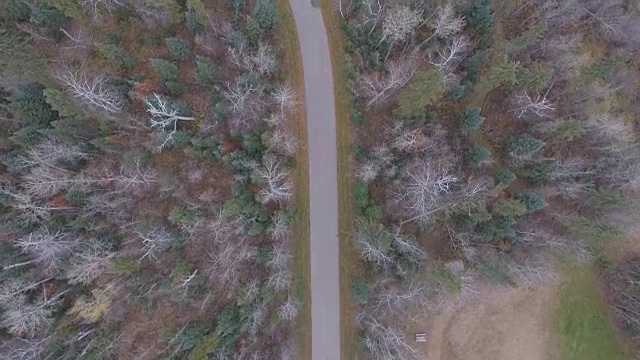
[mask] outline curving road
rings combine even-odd
[[[302,56],[304,76],[307,119],[310,190],[310,238],[312,347],[312,360],[340,360],[340,321],[338,215],[337,160],[335,113],[332,71],[327,38],[320,8],[314,8],[309,0],[290,0],[298,33]]]

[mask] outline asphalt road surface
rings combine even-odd
[[[320,9],[312,7],[311,0],[290,0],[296,24],[302,54],[305,88],[305,97],[307,117],[310,190],[310,238],[312,345],[312,360],[340,360],[340,322],[338,216],[337,159],[335,113],[332,71],[326,33]]]

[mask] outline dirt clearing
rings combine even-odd
[[[454,313],[437,316],[431,326],[425,351],[427,360],[544,360],[559,359],[558,347],[554,339],[554,315],[558,302],[558,285],[553,285],[534,290],[516,289],[489,292],[480,296]]]

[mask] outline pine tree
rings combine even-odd
[[[186,60],[190,58],[192,53],[191,47],[188,42],[180,38],[174,37],[165,38],[165,43],[174,59],[179,60]]]
[[[534,212],[542,209],[548,205],[542,195],[536,192],[532,191],[523,191],[516,194],[514,198],[522,203],[526,206],[528,212]]]
[[[535,138],[527,134],[522,135],[516,135],[511,138],[508,143],[507,147],[510,153],[515,156],[529,156],[534,154],[543,148],[546,142]]]
[[[259,24],[263,31],[269,31],[275,29],[279,20],[277,11],[274,0],[257,0],[252,16]]]
[[[178,77],[178,68],[176,64],[172,62],[162,59],[150,59],[151,65],[155,72],[158,77],[164,82],[176,82]]]
[[[485,118],[481,116],[481,109],[477,107],[469,107],[463,111],[462,116],[462,130],[464,134],[469,134],[479,129],[483,122],[484,122]]]
[[[443,82],[443,76],[441,72],[436,69],[432,69],[424,71],[419,71],[410,83],[400,94],[398,102],[399,104],[399,112],[401,116],[408,118],[416,117],[422,114],[426,110],[425,107],[440,97],[444,93],[445,89]]]
[[[194,76],[195,81],[200,85],[205,86],[213,84],[216,78],[217,73],[217,69],[210,60],[199,55],[196,59],[196,70]]]

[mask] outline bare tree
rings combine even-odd
[[[261,165],[255,164],[252,167],[263,186],[259,192],[259,196],[263,205],[271,201],[280,202],[287,202],[291,200],[293,196],[293,182],[291,181],[289,172],[282,163],[282,162],[272,155],[267,155],[263,157],[263,162]]]
[[[279,153],[288,156],[293,156],[297,151],[299,143],[295,135],[290,132],[286,127],[281,126],[274,129],[270,134],[271,135],[268,140],[269,152]]]
[[[84,71],[77,71],[67,70],[57,76],[57,79],[61,81],[69,93],[76,98],[82,103],[90,107],[110,114],[114,114],[120,112],[124,108],[125,104],[124,100],[120,94],[114,89],[108,85],[106,77],[102,76],[97,77],[92,80],[89,79]]]
[[[393,148],[402,152],[417,153],[425,149],[427,142],[427,138],[421,129],[406,129],[401,122],[399,122],[394,128],[389,131],[392,135],[394,137],[391,143]]]
[[[453,38],[449,44],[442,50],[438,50],[436,60],[432,54],[430,54],[430,63],[436,67],[445,74],[445,76],[455,69],[462,61],[466,52],[470,45],[469,39],[464,34]]]
[[[291,254],[287,242],[283,242],[274,245],[270,254],[270,258],[266,265],[271,271],[271,273],[267,283],[277,291],[283,290],[289,288],[291,284],[292,278],[290,263]]]
[[[179,110],[170,104],[167,99],[160,95],[154,93],[154,95],[145,99],[147,110],[151,117],[150,128],[164,131],[167,135],[164,141],[159,147],[159,149],[163,149],[173,138],[174,135],[177,131],[177,126],[179,121],[194,121],[193,117],[184,116],[180,115]]]
[[[287,299],[284,303],[279,306],[278,310],[278,314],[281,320],[289,322],[293,320],[297,317],[299,310],[300,304],[298,300],[293,296],[289,292]]]
[[[9,333],[18,336],[25,336],[31,338],[35,336],[38,332],[53,321],[53,315],[55,306],[60,302],[59,296],[51,297],[53,298],[41,300],[31,303],[24,298],[11,304],[5,311],[0,319],[0,326],[8,329]]]
[[[235,118],[233,119],[235,127],[239,129],[246,128],[249,124],[249,120],[256,120],[260,111],[263,107],[264,103],[261,98],[263,93],[263,88],[258,85],[244,81],[242,79],[238,79],[232,84],[227,82],[227,89],[223,90],[226,100],[230,103]]]
[[[42,358],[51,338],[49,337],[36,337],[32,339],[26,338],[15,338],[9,341],[5,341],[0,347],[0,356],[8,360],[38,360]]]
[[[364,327],[363,344],[374,359],[385,360],[397,359],[398,360],[411,360],[419,358],[419,352],[410,345],[406,339],[402,330],[390,327],[383,324],[378,320],[372,317],[368,316],[364,322]]]
[[[556,109],[547,98],[547,94],[538,94],[534,97],[529,96],[526,92],[522,95],[517,95],[514,100],[515,108],[511,111],[517,114],[517,118],[521,119],[526,117],[532,115],[538,118],[550,118],[552,113],[556,111]]]
[[[240,282],[243,272],[249,261],[253,259],[255,253],[255,249],[249,245],[242,238],[233,242],[227,241],[223,243],[217,244],[214,251],[208,251],[210,260],[207,272],[211,280],[218,282],[228,291],[236,289]]]
[[[29,149],[26,156],[20,157],[20,159],[26,166],[44,166],[57,167],[60,162],[68,162],[85,159],[89,157],[88,153],[84,152],[80,146],[76,144],[61,143],[55,140],[49,139]]]
[[[106,182],[113,182],[116,186],[119,192],[124,192],[130,190],[134,190],[143,187],[150,186],[156,183],[157,172],[150,168],[142,165],[142,157],[138,156],[133,159],[133,167],[131,166],[122,165],[117,172],[109,172],[106,176],[101,178],[101,181]]]
[[[356,1],[360,1],[364,9],[363,14],[364,18],[359,25],[362,27],[366,26],[370,26],[369,35],[374,31],[378,23],[383,16],[385,12],[385,8],[381,0],[354,0]]]
[[[250,72],[256,72],[264,76],[269,76],[276,70],[277,66],[277,60],[275,52],[271,46],[264,44],[260,44],[255,52],[248,55],[244,58],[245,69]]]
[[[94,20],[99,21],[101,20],[105,12],[111,14],[115,10],[119,8],[124,7],[128,5],[128,0],[82,0],[80,4],[92,17]]]
[[[353,239],[360,254],[363,259],[375,264],[377,267],[386,271],[392,267],[395,263],[395,259],[391,253],[391,248],[392,238],[388,232],[382,224],[373,222],[369,220],[360,218],[356,220],[356,227],[353,235]]]
[[[358,80],[358,87],[360,94],[368,100],[367,107],[377,103],[385,101],[408,83],[416,72],[418,65],[413,56],[407,59],[401,59],[391,62],[388,66],[386,74],[375,73],[364,75]]]
[[[386,40],[393,44],[405,41],[416,32],[414,31],[423,23],[422,11],[412,9],[408,6],[400,5],[387,11],[382,27],[382,41]]]
[[[375,292],[375,296],[371,305],[377,314],[389,318],[397,318],[407,312],[412,311],[413,306],[427,302],[427,298],[428,292],[426,287],[422,284],[416,281],[410,281],[408,284],[399,286],[394,285],[380,286]]]
[[[28,253],[38,262],[52,269],[57,269],[62,266],[62,262],[70,253],[72,249],[76,244],[67,234],[60,230],[51,233],[48,228],[44,227],[38,231],[34,232],[22,237],[16,241],[16,245],[24,252]]]
[[[271,224],[267,230],[272,240],[277,241],[287,241],[291,235],[291,231],[289,221],[286,214],[282,211],[278,211],[272,218]]]
[[[420,219],[421,220],[428,220],[436,212],[441,210],[451,196],[454,185],[458,183],[459,179],[454,175],[447,172],[445,168],[441,167],[437,167],[427,164],[417,164],[407,170],[406,175],[407,181],[401,186],[397,195],[397,200],[412,218],[408,221]]]
[[[48,219],[53,211],[69,210],[72,207],[62,206],[52,206],[39,201],[34,200],[29,194],[8,188],[0,187],[0,194],[10,197],[11,206],[19,212],[19,217],[29,221],[39,221]]]
[[[435,35],[441,38],[446,38],[456,34],[462,30],[466,24],[464,17],[460,16],[456,16],[453,5],[450,2],[443,6],[439,6],[436,12],[436,17],[429,25],[434,31]]]
[[[274,101],[278,106],[280,113],[284,114],[285,113],[290,111],[296,107],[297,103],[297,95],[294,90],[288,83],[284,85],[278,85],[272,93],[272,97]]]
[[[112,265],[115,253],[94,248],[80,252],[71,257],[66,275],[67,278],[70,284],[80,284],[89,285],[97,278],[108,270]]]
[[[145,232],[137,232],[137,236],[141,238],[143,246],[141,250],[142,254],[139,260],[140,262],[146,258],[151,258],[157,261],[160,253],[165,251],[170,248],[173,238],[172,234],[170,233],[162,227],[155,227]]]
[[[28,194],[32,196],[41,197],[49,197],[54,195],[64,189],[83,189],[92,184],[96,184],[97,180],[89,178],[83,174],[74,177],[70,172],[62,169],[48,166],[37,166],[30,170],[30,172],[23,177],[23,184]]]
[[[374,180],[379,176],[391,176],[395,175],[394,155],[386,145],[380,145],[374,147],[371,151],[357,166],[355,170],[355,176],[361,181],[365,183],[369,183]]]

